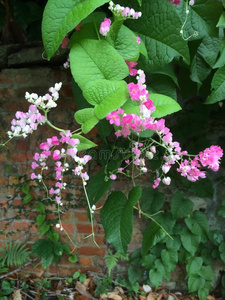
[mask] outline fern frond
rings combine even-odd
[[[112,254],[107,254],[109,255],[105,255],[105,260],[106,266],[108,270],[108,274],[110,277],[112,269],[117,265],[118,259],[115,253],[114,255]]]
[[[30,249],[26,248],[26,244],[22,244],[22,242],[19,242],[12,244],[12,242],[7,243],[6,241],[5,245],[5,249],[3,249],[3,253],[0,258],[1,262],[2,265],[6,265],[8,267],[12,266],[16,266],[16,267],[21,265],[30,259],[29,254],[30,256]]]

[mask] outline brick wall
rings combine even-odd
[[[14,117],[16,110],[24,111],[28,110],[29,104],[24,97],[26,91],[44,95],[53,84],[59,81],[63,83],[58,102],[58,106],[48,115],[53,124],[61,128],[73,130],[79,127],[74,120],[75,104],[73,97],[71,83],[71,75],[69,70],[65,70],[62,66],[62,56],[59,56],[54,65],[50,65],[43,61],[41,56],[43,49],[39,45],[35,52],[37,57],[29,57],[32,48],[23,49],[14,53],[11,51],[2,64],[2,69],[0,73],[0,130],[3,141],[7,138],[5,134],[10,128],[10,122]],[[91,237],[84,239],[84,237],[91,233],[91,227],[85,208],[78,208],[70,210],[62,216],[63,225],[70,238],[78,247],[75,251],[79,257],[79,264],[75,265],[69,262],[66,257],[63,257],[58,264],[54,264],[45,272],[50,274],[71,275],[77,269],[82,270],[103,271],[104,267],[102,259],[106,252],[106,244],[102,227],[96,220],[95,224],[96,240],[100,248],[96,247]],[[39,127],[37,131],[25,139],[21,138],[17,138],[8,143],[6,148],[0,148],[0,202],[5,203],[7,198],[14,194],[14,189],[8,186],[17,183],[16,175],[31,174],[31,170],[30,166],[33,155],[38,149],[39,144],[48,138],[58,133],[46,125]],[[0,246],[4,246],[4,241],[11,239],[14,241],[27,241],[30,245],[39,238],[38,230],[33,224],[30,228],[30,219],[24,216],[21,219],[15,220],[8,225],[6,229],[13,232],[11,236],[5,238],[5,234],[0,234]],[[18,209],[13,209],[4,214],[2,209],[0,216],[0,230],[4,229],[7,220],[18,215]],[[81,182],[74,180],[77,185],[73,191],[74,201],[82,196]],[[60,232],[60,241],[67,243],[73,250],[73,246],[65,233]],[[96,139],[96,131],[92,130],[88,137],[94,140]],[[14,205],[21,205],[20,195],[14,199]],[[44,272],[39,266],[29,268],[35,272]],[[31,218],[36,216],[34,211],[29,214]],[[91,172],[98,168],[93,164]],[[99,212],[97,212],[95,218],[99,220]],[[7,168],[11,165],[11,169],[7,174]],[[27,60],[24,63],[24,54]]]

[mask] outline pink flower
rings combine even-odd
[[[81,175],[80,175],[82,179],[86,180],[85,181],[89,180],[89,176],[88,176],[87,172],[83,172],[85,173],[81,173]]]
[[[31,179],[33,180],[37,178],[37,177],[33,172],[31,175]]]
[[[170,185],[171,181],[171,178],[170,177],[167,177],[163,178],[162,182],[166,185]]]
[[[140,92],[138,84],[134,84],[132,81],[131,83],[127,84],[127,88],[129,89],[129,93],[132,100],[139,100],[140,96]]]
[[[139,45],[141,41],[140,37],[136,37],[137,42]]]
[[[160,178],[156,178],[158,179],[154,180],[154,183],[152,187],[154,188],[152,189],[156,189],[159,185],[159,184],[161,181],[161,179]]]
[[[180,0],[170,0],[171,3],[177,5],[179,5],[180,4]]]
[[[79,23],[75,28],[75,30],[80,31],[81,27],[82,27],[82,23]]]
[[[40,166],[35,162],[31,162],[33,163],[31,165],[32,169],[35,169]]]
[[[111,174],[110,177],[111,180],[114,180],[118,177],[114,174]]]
[[[106,36],[110,29],[111,21],[111,20],[107,18],[106,17],[102,23],[101,22],[100,29],[100,33],[104,36]]]
[[[168,173],[171,167],[171,165],[167,163],[165,163],[162,167],[163,174],[164,172],[165,174]]]
[[[53,160],[59,160],[61,158],[60,151],[58,150],[54,150],[53,154],[52,158],[53,156]]]
[[[65,49],[65,47],[66,49],[68,45],[70,40],[68,37],[65,37],[62,42],[61,44],[61,48]]]
[[[120,126],[120,116],[119,116],[117,111],[112,111],[114,112],[109,113],[106,118],[108,121],[109,119],[109,123],[111,124],[115,124],[116,126]]]

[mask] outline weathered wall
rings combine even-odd
[[[76,108],[72,92],[70,71],[63,68],[62,64],[66,59],[66,53],[57,54],[51,63],[42,59],[43,51],[41,44],[30,47],[22,48],[21,45],[5,46],[0,47],[1,58],[0,63],[1,70],[0,75],[0,130],[3,141],[7,138],[5,134],[10,128],[10,123],[17,110],[27,111],[29,104],[24,98],[25,92],[34,92],[43,96],[54,83],[61,81],[63,84],[57,106],[50,114],[50,120],[58,127],[74,130],[78,127],[73,116]],[[54,264],[45,272],[50,274],[71,275],[78,269],[82,271],[91,270],[98,272],[105,272],[103,258],[107,249],[103,229],[100,223],[99,212],[96,212],[96,240],[100,247],[96,247],[91,237],[84,239],[85,236],[91,233],[91,226],[84,208],[76,208],[63,215],[62,221],[66,230],[70,237],[78,246],[76,251],[79,256],[79,264],[75,265],[68,262],[67,258],[63,257],[58,264]],[[30,166],[33,155],[37,150],[40,143],[44,141],[49,137],[56,135],[55,131],[46,125],[40,127],[31,137],[16,139],[7,144],[7,148],[0,148],[0,202],[5,203],[7,198],[14,194],[14,190],[10,185],[17,182],[15,178],[18,175],[28,174],[32,173]],[[222,230],[223,220],[210,217],[212,211],[216,214],[224,198],[224,181],[217,179],[223,174],[223,170],[214,177],[215,189],[213,199],[194,198],[196,208],[206,209],[212,228]],[[31,220],[25,218],[14,220],[6,229],[14,232],[11,239],[25,241],[30,245],[39,238],[37,228],[33,225],[27,233]],[[130,251],[140,248],[142,235],[146,224],[137,217],[134,222],[133,238],[130,247]],[[183,279],[184,271],[178,268],[171,276],[171,282],[167,284],[170,288],[185,287]],[[18,214],[18,209],[7,211],[6,216],[1,212],[0,231],[5,227],[6,219],[11,218]],[[73,191],[75,202],[80,200],[83,192],[79,185],[79,181],[75,181],[76,187]],[[169,202],[178,187],[174,184],[172,188],[165,187],[163,191],[167,196]],[[129,186],[128,182],[117,182],[113,184],[113,189],[122,189]],[[216,144],[219,138],[224,142],[224,135],[218,136],[214,133],[211,138],[212,144]],[[66,242],[73,248],[73,246],[64,233],[60,232],[60,240]],[[95,129],[90,132],[89,136],[94,142],[98,137],[98,133]],[[94,172],[98,170],[98,166],[94,164],[90,166],[89,172]],[[5,234],[0,234],[0,246],[4,246]],[[44,272],[39,265],[30,270],[36,272]],[[19,196],[14,199],[14,205],[21,205],[21,200]],[[142,186],[148,186],[148,178],[142,181]],[[116,271],[120,272],[126,269],[121,265]],[[7,167],[12,166],[11,171],[7,174]]]

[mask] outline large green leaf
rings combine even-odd
[[[128,201],[125,196],[122,192],[113,192],[107,199],[105,204],[101,212],[101,219],[105,232],[105,237],[108,242],[113,245],[117,252],[124,254],[126,254],[128,247],[129,242],[130,244],[132,234],[133,224],[133,205],[138,201],[138,197],[131,197]]]
[[[90,140],[85,138],[85,137],[82,136],[77,134],[74,134],[72,137],[80,140],[80,144],[77,145],[77,147],[78,151],[85,150],[98,146]]]
[[[161,228],[161,227],[154,222],[151,222],[151,223],[145,231],[144,234],[142,242],[142,255],[145,256],[150,248],[151,248],[161,240],[165,235],[164,231]]]
[[[190,214],[193,208],[193,203],[191,200],[184,198],[182,193],[178,191],[179,192],[176,192],[172,200],[171,210],[174,218],[181,218],[185,217]]]
[[[189,10],[187,21],[183,29],[185,38],[189,38],[191,40],[201,39],[208,35],[216,37],[218,36],[218,28],[216,28],[217,23],[219,19],[222,9],[222,5],[220,0],[198,0],[194,5],[188,8]],[[186,17],[186,1],[181,1],[180,5],[174,5],[174,8],[177,12],[183,24]],[[197,35],[192,36],[195,31]]]
[[[112,111],[116,110],[124,104],[128,98],[128,94],[127,83],[124,81],[112,81],[103,79],[101,80],[92,81],[86,84],[83,92],[84,96],[90,104],[94,105],[94,112],[98,119],[102,119],[106,117],[108,113],[112,112]]]
[[[126,77],[129,73],[128,67],[123,59],[117,51],[105,41],[99,40],[83,39],[73,45],[70,52],[70,61],[72,74],[75,80],[81,88],[83,89],[85,85],[91,81],[102,79],[113,80],[121,80]]]
[[[56,50],[57,50],[66,34],[75,28],[78,24],[98,7],[102,5],[108,1],[104,0],[63,0],[57,1],[53,0],[49,0],[45,8],[43,16],[42,27],[42,34],[45,50],[47,54],[49,60]]]
[[[148,52],[149,60],[142,55],[142,63],[146,65],[149,68],[153,69],[158,68],[165,65],[172,61],[174,57],[181,56],[189,63],[189,53],[186,41],[182,39],[180,35],[180,31],[182,24],[178,14],[173,6],[177,5],[171,5],[170,1],[166,0],[143,0],[142,7],[143,16],[137,20],[129,22],[129,27],[137,33],[145,43]],[[134,6],[134,9],[139,9],[138,6]]]
[[[202,257],[191,257],[186,267],[188,277],[189,275],[190,277],[190,275],[198,273],[202,267],[203,261]]]
[[[188,289],[190,293],[195,292],[202,288],[205,284],[205,280],[198,275],[191,275],[188,280]]]
[[[94,108],[84,108],[86,109],[82,109],[76,112],[74,116],[76,121],[83,126],[81,126],[83,133],[88,133],[99,121],[99,120],[96,116],[94,112]]]
[[[178,111],[182,109],[181,108],[179,104],[176,101],[169,97],[164,95],[158,94],[150,94],[150,97],[153,102],[156,109],[152,114],[152,116],[156,118],[160,118]]]
[[[212,80],[211,86],[212,92],[205,102],[207,104],[212,104],[220,101],[225,99],[225,66],[224,66],[217,70]]]
[[[186,218],[185,221],[186,224],[189,229],[193,234],[201,236],[204,234],[208,233],[209,229],[208,221],[206,215],[203,213],[199,211],[194,211],[193,216],[189,218]]]
[[[199,246],[201,239],[201,237],[193,234],[186,228],[185,229],[181,235],[181,240],[184,248],[193,256],[194,256]]]
[[[150,214],[154,214],[158,212],[162,207],[164,203],[165,199],[165,195],[162,193],[156,190],[154,190],[151,188],[144,188],[142,193],[141,202],[141,206],[143,211],[148,213]]]
[[[157,289],[158,287],[162,282],[163,277],[166,277],[167,274],[166,273],[165,267],[160,259],[158,259],[155,261],[154,268],[151,269],[149,273],[149,277],[150,281],[155,287]],[[169,278],[168,279],[169,281]]]
[[[210,67],[201,56],[200,56],[198,52],[193,59],[191,66],[191,75],[190,77],[194,82],[201,83],[207,78],[211,71],[211,69]]]
[[[119,30],[117,34],[116,29],[116,27],[114,31],[114,27],[118,26],[116,24],[122,22],[118,20],[111,26],[109,33],[107,37],[107,41],[113,46],[124,59],[124,60],[133,61],[137,61],[137,60],[139,56],[139,46],[137,42],[135,34],[128,28],[126,26],[122,25]]]
[[[172,78],[162,74],[153,74],[153,75],[150,80],[150,84],[148,86],[148,90],[150,94],[153,93],[158,93],[171,97],[171,98],[176,100],[177,98],[177,93],[174,82],[173,82]]]
[[[162,253],[161,251],[161,256],[163,264],[164,264],[165,268],[167,268],[170,270],[168,271],[173,271],[177,263],[178,259],[178,254],[176,250],[174,249],[163,249]]]

